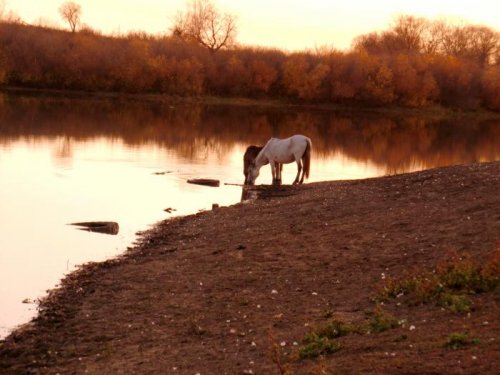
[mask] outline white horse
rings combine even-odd
[[[259,174],[260,168],[265,164],[269,163],[271,167],[273,184],[281,184],[281,169],[275,165],[296,162],[298,169],[297,175],[293,184],[303,183],[305,177],[309,177],[312,145],[311,139],[303,135],[295,135],[285,139],[271,138],[259,153],[249,167],[246,184],[254,185],[255,181]]]

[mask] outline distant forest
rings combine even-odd
[[[179,96],[210,96],[284,99],[301,103],[333,103],[352,106],[368,105],[373,106],[395,105],[415,108],[438,105],[470,110],[485,109],[500,111],[500,34],[495,30],[482,26],[453,26],[410,16],[399,16],[387,30],[359,36],[347,52],[326,48],[292,53],[275,49],[240,46],[233,44],[214,49],[183,36],[182,30],[173,30],[172,35],[156,36],[138,32],[122,36],[103,35],[87,27],[71,31],[25,24],[19,21],[4,21],[0,23],[0,85],[31,88],[139,93],[155,93]]]

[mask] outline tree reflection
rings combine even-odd
[[[372,114],[346,113],[270,107],[179,104],[125,100],[71,99],[63,98],[42,98],[27,96],[1,95],[0,100],[0,144],[16,139],[36,136],[61,137],[65,140],[57,154],[66,159],[71,159],[71,140],[90,140],[103,137],[122,141],[131,146],[153,143],[188,160],[206,159],[214,156],[222,163],[235,146],[245,146],[251,144],[264,144],[271,136],[284,137],[299,133],[308,135],[313,141],[314,158],[325,159],[341,154],[360,162],[369,162],[384,168],[388,174],[447,165],[496,160],[500,159],[500,120],[479,121],[471,119],[436,119],[413,116],[401,116],[387,117]]]

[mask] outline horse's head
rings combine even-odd
[[[254,162],[256,157],[258,154],[262,149],[262,147],[251,145],[246,150],[243,158],[244,164],[243,173],[244,171],[245,180],[244,185],[254,184],[249,182],[249,178],[250,174],[249,173],[253,163],[253,166],[255,166]]]
[[[255,161],[252,161],[249,165],[247,172],[245,175],[245,185],[254,185],[255,183],[256,178],[258,177],[260,168],[256,167]]]

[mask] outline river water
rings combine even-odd
[[[0,337],[4,336],[17,325],[29,321],[36,313],[36,301],[78,265],[91,261],[101,261],[122,253],[133,244],[137,233],[166,218],[194,213],[211,208],[212,204],[231,205],[241,199],[241,187],[229,185],[243,182],[242,155],[249,144],[263,145],[271,136],[284,137],[298,133],[307,135],[314,141],[310,181],[366,178],[421,170],[441,166],[485,161],[500,160],[500,120],[478,121],[470,118],[447,120],[402,115],[390,118],[377,115],[253,106],[189,105],[127,100],[84,99],[1,94],[0,99]],[[67,224],[84,221],[114,221],[119,223],[119,234],[109,235],[79,230]],[[221,186],[217,188],[187,184],[188,178],[209,178],[221,180]],[[297,169],[291,164],[284,167],[283,183],[292,183]],[[256,183],[271,183],[270,171],[265,167]]]

